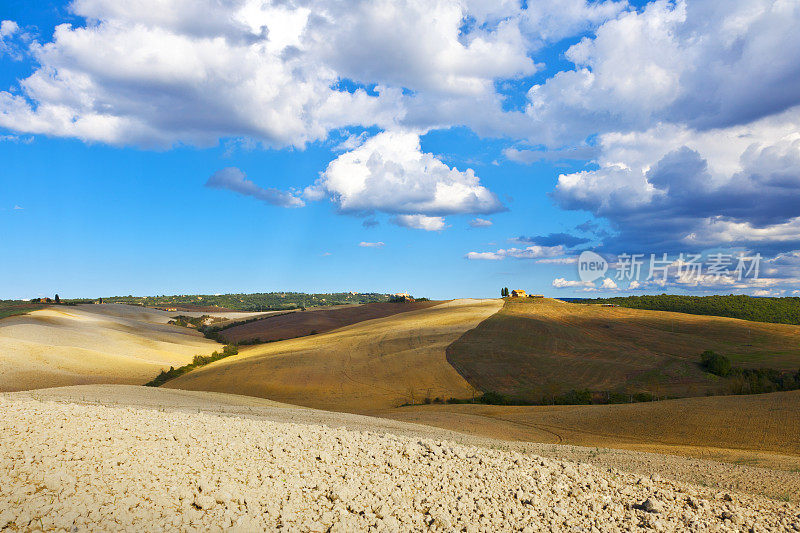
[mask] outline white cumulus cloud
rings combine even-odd
[[[600,285],[600,289],[616,290],[618,287],[615,281],[611,278],[605,277]]]
[[[444,217],[434,217],[417,214],[414,215],[397,215],[392,218],[392,222],[397,225],[403,227],[428,231],[442,231],[446,226]]]
[[[505,209],[495,194],[482,185],[472,169],[461,171],[444,163],[434,155],[421,151],[419,134],[410,132],[386,131],[373,136],[358,147],[341,155],[331,162],[314,185],[307,188],[304,194],[307,199],[331,198],[341,212],[358,214],[377,211],[398,215],[397,222],[403,225],[425,229],[442,229],[444,225],[443,215],[469,213],[492,213]]]

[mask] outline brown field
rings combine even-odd
[[[220,338],[229,343],[239,343],[258,339],[262,342],[269,342],[322,333],[368,320],[387,317],[400,313],[428,308],[441,302],[422,301],[421,302],[383,303],[371,303],[355,306],[346,306],[328,309],[324,308],[302,312],[278,312],[275,316],[229,328],[220,332]]]
[[[375,415],[408,422],[420,423],[481,436],[511,440],[623,449],[682,455],[800,471],[800,390],[756,395],[703,397],[617,405],[537,406],[443,405],[418,406],[374,412]]]
[[[497,392],[534,401],[582,388],[599,391],[649,392],[659,396],[699,396],[709,391],[728,392],[729,383],[703,371],[698,364],[700,352],[709,349],[728,356],[736,366],[765,367],[796,371],[800,366],[800,326],[753,322],[728,318],[569,303],[545,299],[510,299],[500,312],[486,320],[452,344],[447,351],[448,360],[476,389]]]
[[[150,380],[165,366],[180,366],[187,363],[197,354],[209,354],[221,346],[190,329],[167,325],[170,313],[120,304],[101,305],[52,306],[23,315],[6,318],[0,321],[0,391],[12,391],[55,386],[96,383],[142,384]]]
[[[465,396],[472,394],[472,388],[445,360],[445,348],[465,332],[496,312],[502,304],[499,300],[456,300],[425,308],[358,323],[326,333],[242,349],[238,355],[211,364],[168,382],[163,386],[172,388],[234,393],[260,397],[293,404],[334,410],[351,411],[395,406],[412,401],[419,401],[426,396],[436,397]]]

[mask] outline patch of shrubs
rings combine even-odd
[[[194,356],[192,362],[186,365],[176,368],[172,367],[167,371],[162,370],[156,378],[146,384],[146,386],[157,387],[172,379],[176,378],[197,368],[227,357],[238,354],[238,348],[234,345],[227,345],[223,347],[222,352],[215,351],[209,356],[198,355]]]
[[[654,401],[655,397],[651,394],[643,392],[631,393],[591,391],[587,389],[573,389],[563,394],[552,396],[544,396],[538,401],[509,396],[493,391],[486,392],[474,399],[450,398],[446,400],[446,404],[468,404],[473,403],[489,405],[527,406],[538,405],[576,405],[632,403]],[[438,403],[435,399],[432,403]]]
[[[727,379],[730,391],[735,394],[754,394],[794,390],[800,389],[800,370],[794,373],[767,368],[760,368],[756,369],[733,366],[727,357],[708,350],[701,354],[701,366],[708,372]]]
[[[224,319],[205,314],[199,317],[194,317],[187,315],[181,315],[175,316],[167,323],[174,325],[185,327],[190,327],[197,328],[198,330],[204,327],[208,327],[205,322],[209,321],[216,322],[224,320]]]
[[[731,371],[732,366],[730,360],[723,355],[717,354],[710,350],[706,350],[701,355],[701,366],[708,372],[723,377],[727,376]]]

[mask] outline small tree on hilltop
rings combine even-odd
[[[58,294],[55,294],[55,302],[56,304],[60,304],[60,298]]]

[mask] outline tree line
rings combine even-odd
[[[800,297],[752,297],[744,295],[724,295],[702,296],[674,295],[661,294],[578,300],[582,303],[607,303],[629,308],[677,312],[692,314],[717,316],[735,318],[753,321],[800,325]]]

